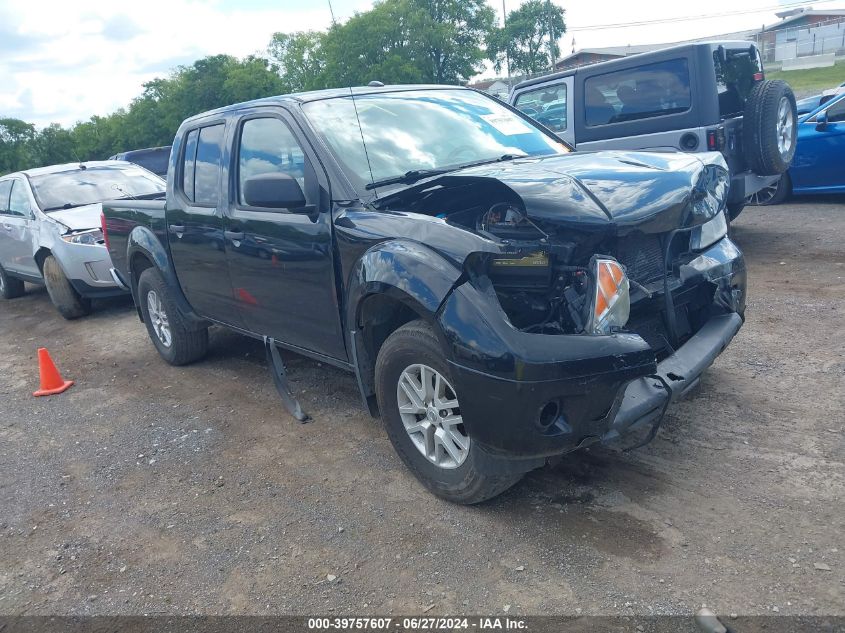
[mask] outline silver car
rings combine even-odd
[[[161,196],[167,187],[164,180],[139,166],[121,161],[102,161],[51,166],[18,172],[0,177],[0,296],[6,299],[18,297],[25,292],[24,282],[46,285],[51,300],[62,315],[69,320],[90,313],[91,299],[117,295],[126,292],[111,275],[111,263],[100,226],[102,201],[124,198],[148,198]]]

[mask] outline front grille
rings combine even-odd
[[[645,284],[662,278],[663,272],[663,251],[659,235],[636,233],[619,240],[615,257],[625,266],[628,277],[641,284]]]

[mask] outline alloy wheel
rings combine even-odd
[[[747,198],[745,203],[754,206],[763,206],[768,204],[775,196],[778,190],[779,184],[779,180],[771,184],[764,187]]]
[[[161,301],[155,290],[150,290],[147,294],[147,304],[149,316],[152,326],[160,342],[166,347],[170,347],[172,343],[172,336],[168,318]]]
[[[397,387],[397,398],[401,420],[413,444],[429,462],[443,469],[455,469],[465,462],[470,450],[470,439],[464,427],[456,392],[446,378],[431,367],[421,364],[415,364],[407,367],[400,375]]]
[[[790,102],[785,96],[779,101],[777,120],[777,140],[779,153],[786,159],[790,154],[795,140],[794,138],[795,120]]]

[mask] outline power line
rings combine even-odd
[[[592,30],[604,30],[626,28],[637,26],[674,23],[688,21],[716,18],[728,16],[758,13],[777,9],[781,10],[821,4],[836,1],[834,0],[817,0],[809,2],[805,1],[786,4],[773,5],[765,7],[724,12],[712,14],[704,14],[693,16],[665,18],[650,20],[620,23],[594,25],[575,27],[569,27],[568,32]]]

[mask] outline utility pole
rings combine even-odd
[[[509,55],[509,42],[506,42],[506,56],[507,76],[507,80],[508,92],[511,88],[511,75]],[[505,0],[502,0],[503,16],[503,31],[506,26],[506,11]]]
[[[332,23],[333,26],[336,25],[335,15],[334,14],[331,2],[331,0],[327,0],[330,11]]]
[[[556,69],[556,62],[555,47],[556,49],[554,34],[553,17],[552,13],[551,0],[547,0],[547,15],[549,32],[549,36],[551,67],[553,73]]]

